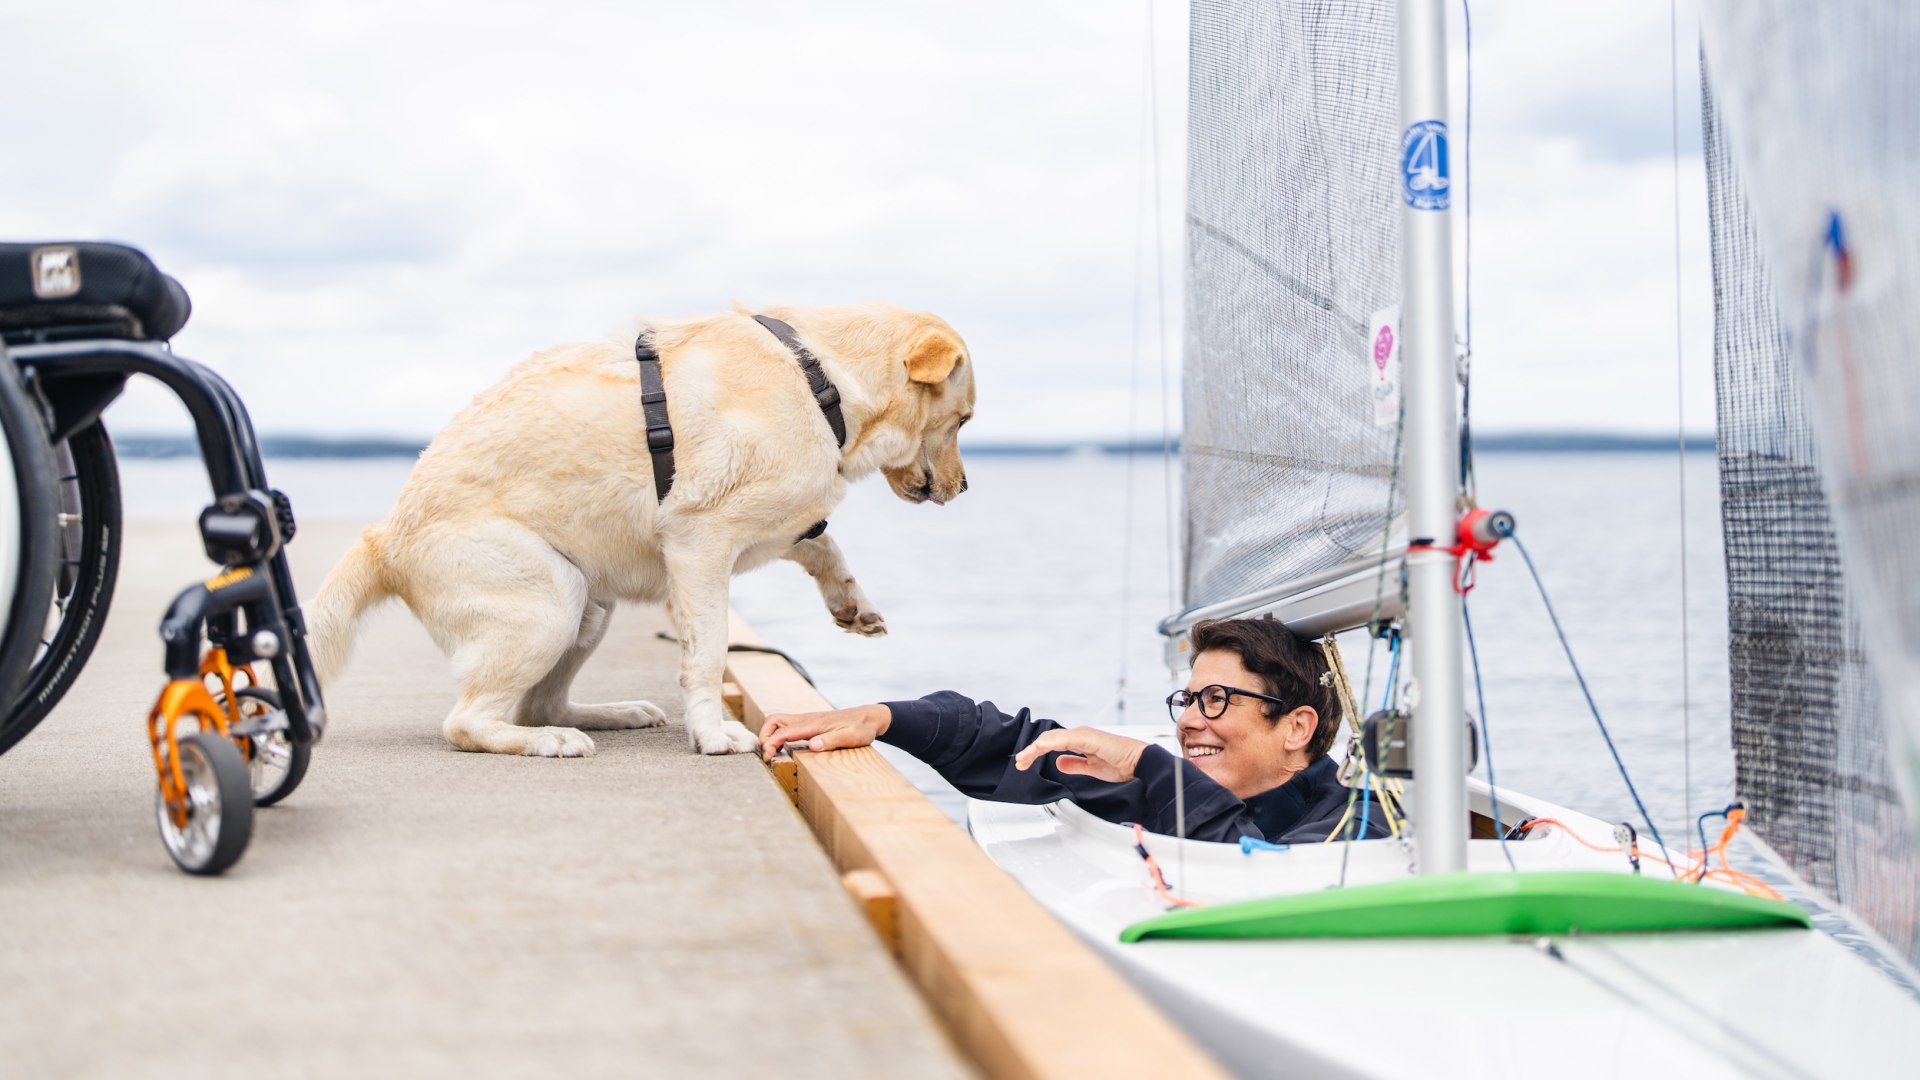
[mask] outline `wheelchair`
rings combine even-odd
[[[179,398],[192,418],[214,499],[197,519],[206,554],[220,572],[179,592],[159,624],[166,682],[148,716],[149,742],[156,774],[155,812],[162,843],[179,868],[191,874],[219,875],[245,854],[256,808],[286,799],[303,779],[327,718],[284,548],[296,531],[290,500],[269,486],[248,412],[232,388],[209,368],[172,352],[167,342],[187,321],[191,304],[185,290],[136,249],[114,243],[44,243],[0,243],[0,474],[0,583],[7,600],[0,649],[0,754],[17,744],[54,708],[79,674],[98,641],[115,588],[122,540],[120,488],[114,447],[101,417],[134,374],[156,379]]]

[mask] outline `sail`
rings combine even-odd
[[[1749,822],[1803,877],[1848,906],[1909,957],[1920,961],[1920,861],[1898,783],[1914,772],[1912,730],[1920,672],[1920,427],[1910,420],[1920,401],[1920,220],[1909,210],[1920,131],[1920,83],[1909,70],[1920,22],[1897,6],[1817,5],[1739,0],[1710,6],[1702,16],[1707,73],[1705,127],[1716,305],[1715,355],[1719,451],[1728,584],[1736,789],[1749,805]]]
[[[1185,515],[1183,601],[1189,613],[1230,614],[1256,610],[1289,582],[1324,580],[1349,563],[1358,576],[1377,563],[1388,511],[1398,408],[1391,308],[1399,291],[1397,34],[1393,6],[1375,3],[1198,0],[1192,5],[1183,452]]]

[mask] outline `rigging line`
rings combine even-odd
[[[1470,506],[1476,497],[1473,481],[1470,411],[1472,349],[1472,204],[1471,193],[1473,178],[1471,159],[1472,133],[1472,38],[1469,0],[1462,0],[1465,53],[1465,137],[1463,150],[1464,252],[1463,296],[1464,312],[1464,353],[1461,370],[1462,389],[1460,419],[1460,479],[1462,500]]]
[[[1495,832],[1499,839],[1502,852],[1511,870],[1518,871],[1508,846],[1507,828],[1502,820],[1482,681],[1475,640],[1468,610],[1467,598],[1463,594],[1461,603],[1463,622],[1473,670],[1479,719],[1481,748],[1486,757],[1488,783],[1493,813]]]
[[[1711,810],[1703,813],[1696,819],[1696,826],[1701,844],[1702,854],[1698,880],[1704,880],[1715,849],[1708,844],[1705,838],[1704,824],[1707,819],[1714,817],[1726,819],[1734,804],[1730,804],[1728,808],[1718,811]],[[1724,853],[1724,843],[1720,846],[1723,865],[1731,870],[1731,865]]]
[[[1752,1056],[1740,1064],[1754,1075],[1780,1075],[1803,1077],[1809,1075],[1786,1063],[1776,1054],[1770,1056],[1765,1044],[1749,1038],[1723,1020],[1708,1014],[1711,1021],[1723,1034],[1737,1037],[1724,1044],[1709,1042],[1699,1031],[1630,992],[1624,987],[1601,976],[1598,971],[1575,961],[1550,937],[1541,937],[1532,946],[1543,955],[1581,976],[1632,1009],[1662,1025],[1684,1040],[1711,1053],[1731,1057],[1742,1051]],[[1663,991],[1694,1011],[1699,1008],[1669,987],[1628,963],[1618,954],[1599,945],[1595,937],[1590,935],[1579,938],[1583,946],[1592,946],[1656,989]]]
[[[1359,825],[1359,839],[1366,839],[1369,826],[1374,780],[1373,759],[1365,760],[1365,770],[1362,781],[1361,810]],[[1392,659],[1387,678],[1386,701],[1383,705],[1383,711],[1390,710],[1400,659],[1400,639],[1395,637]],[[1392,719],[1383,720],[1381,742],[1383,747],[1391,739]],[[1343,872],[1341,882],[1344,886],[1345,860],[1343,855]],[[1353,837],[1349,833],[1349,842]],[[1386,754],[1383,748],[1382,757]]]
[[[1175,586],[1177,547],[1175,528],[1171,433],[1169,406],[1168,361],[1165,329],[1166,307],[1164,272],[1165,250],[1163,234],[1164,226],[1160,194],[1160,165],[1157,76],[1157,23],[1153,0],[1146,0],[1148,60],[1148,90],[1150,187],[1155,256],[1153,266],[1156,291],[1156,330],[1161,372],[1162,456],[1164,508],[1168,532],[1168,611],[1178,608],[1178,594]],[[1183,746],[1176,737],[1175,799],[1176,821],[1176,874],[1185,887],[1184,863],[1186,831],[1184,794],[1186,758]]]
[[[1371,678],[1380,635],[1376,634],[1376,626],[1384,605],[1393,519],[1402,462],[1403,439],[1405,430],[1405,401],[1402,393],[1396,421],[1395,438],[1386,509],[1384,514],[1380,560],[1378,566],[1375,601],[1368,620],[1369,654],[1360,700],[1364,703],[1371,694]]]
[[[1373,760],[1364,756],[1364,748],[1357,739],[1353,745],[1360,746],[1364,766],[1359,789],[1350,791],[1346,810],[1329,839],[1336,835],[1342,836],[1342,851],[1340,871],[1337,887],[1344,887],[1346,879],[1352,842],[1355,838],[1354,830],[1349,826],[1357,798],[1361,812],[1358,822],[1359,838],[1364,840],[1369,826],[1369,809],[1373,787]],[[1390,709],[1399,665],[1401,636],[1396,632],[1390,635],[1390,663],[1383,711]],[[1391,739],[1392,719],[1382,719],[1383,726],[1378,745],[1384,747]],[[1382,805],[1384,814],[1386,805],[1383,797]]]
[[[1681,184],[1679,117],[1679,78],[1677,0],[1669,0],[1670,22],[1671,126],[1673,187],[1674,263],[1674,324],[1675,338],[1677,467],[1679,508],[1680,636],[1684,820],[1692,817],[1691,783],[1690,674],[1689,591],[1687,560],[1686,440],[1684,404],[1684,353],[1683,344]]]
[[[1166,322],[1164,217],[1161,200],[1156,28],[1157,24],[1153,0],[1147,0],[1148,38],[1148,99],[1151,172],[1151,194],[1154,234],[1154,277],[1156,292],[1156,335],[1159,353],[1161,380],[1162,457],[1164,508],[1168,531],[1168,610],[1177,610],[1176,562],[1178,551],[1174,508],[1175,494],[1172,467],[1173,455],[1170,410],[1169,360],[1166,341]]]
[[[1464,108],[1465,130],[1462,183],[1464,206],[1464,278],[1463,287],[1465,344],[1470,355],[1472,344],[1471,272],[1472,267],[1471,248],[1472,236],[1471,215],[1472,209],[1471,190],[1473,179],[1471,160],[1472,132],[1472,43],[1470,4],[1469,0],[1462,0],[1465,54],[1465,93]]]
[[[1555,611],[1536,567],[1525,545],[1511,529],[1502,529],[1504,538],[1512,540],[1527,566],[1572,669],[1573,673],[1606,744],[1634,802],[1649,830],[1665,854],[1671,854],[1639,795],[1598,708]],[[1677,879],[1679,872],[1671,867]]]
[[[1630,960],[1623,954],[1602,941],[1599,935],[1585,935],[1577,939],[1581,948],[1589,948],[1606,956],[1627,972],[1668,997],[1729,1038],[1731,1044],[1751,1051],[1763,1065],[1781,1070],[1784,1075],[1799,1077],[1811,1076],[1762,1038],[1736,1026],[1729,1020],[1707,1009],[1676,986]]]
[[[1144,112],[1153,108],[1151,73],[1148,71],[1144,96],[1144,110],[1141,118],[1140,151],[1141,170],[1138,176],[1135,209],[1136,242],[1133,280],[1132,335],[1129,375],[1129,392],[1122,528],[1123,543],[1120,588],[1119,667],[1116,692],[1116,713],[1122,723],[1125,717],[1128,675],[1128,632],[1130,625],[1135,516],[1136,439],[1138,431],[1139,377],[1143,348],[1144,302],[1142,280],[1146,265],[1147,170],[1156,167],[1149,153],[1148,119]]]

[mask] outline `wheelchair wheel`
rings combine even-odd
[[[244,742],[243,755],[249,764],[252,799],[255,806],[263,807],[275,804],[290,795],[302,780],[309,766],[312,746],[294,741],[285,729],[246,735],[235,742]],[[235,691],[241,725],[280,710],[281,700],[275,691],[262,687],[245,687]]]
[[[235,745],[216,731],[204,731],[178,739],[179,765],[187,786],[178,805],[171,805],[163,787],[156,790],[156,815],[161,838],[170,856],[183,871],[198,875],[216,875],[226,870],[243,855],[249,840],[254,815],[249,766]]]
[[[4,724],[9,737],[15,741],[45,718],[76,680],[99,639],[116,584],[122,537],[120,488],[115,451],[103,424],[95,422],[53,448],[53,463],[58,483],[58,516],[60,559],[53,598],[37,656]]]
[[[0,427],[4,428],[5,450],[10,466],[0,491],[0,531],[0,556],[8,564],[0,571],[12,594],[0,602],[8,605],[4,634],[0,636],[0,738],[0,753],[14,745],[33,725],[15,723],[12,713],[40,647],[41,633],[51,606],[59,563],[58,500],[46,429],[39,406],[23,383],[19,372],[0,349]]]

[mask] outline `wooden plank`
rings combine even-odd
[[[873,869],[861,869],[848,872],[842,876],[843,884],[865,913],[870,923],[891,953],[898,957],[897,894],[884,875]]]
[[[789,757],[783,757],[770,763],[770,767],[776,780],[790,801],[798,805],[798,775],[796,763]]]
[[[1214,1062],[1105,963],[1026,894],[876,751],[864,749],[792,754],[796,804],[843,875],[871,870],[892,889],[897,956],[962,1049],[990,1077],[1174,1076],[1200,1078],[1225,1076]],[[768,654],[731,653],[727,676],[743,689],[743,721],[757,731],[769,713],[820,711],[832,706],[783,659]],[[737,613],[731,616],[732,642],[763,644]]]
[[[743,713],[744,706],[742,693],[738,685],[732,682],[723,682],[721,690],[723,705],[734,718],[739,718]]]

